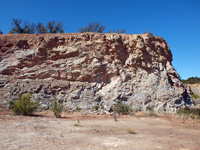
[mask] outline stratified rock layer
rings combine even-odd
[[[107,111],[120,99],[130,105],[135,109],[145,111],[149,106],[156,111],[163,111],[174,112],[179,107],[190,104],[190,100],[185,89],[180,81],[179,76],[171,64],[172,60],[172,54],[165,40],[159,37],[155,37],[150,34],[133,35],[123,34],[77,33],[78,34],[55,34],[33,35],[25,35],[21,34],[15,35],[0,35],[0,89],[3,96],[1,98],[5,100],[4,105],[10,99],[14,97],[19,92],[23,93],[30,92],[34,99],[40,98],[40,102],[45,109],[49,107],[51,103],[55,98],[61,101],[68,107],[74,108],[78,106],[84,109],[89,109],[94,105],[100,105],[103,109]]]

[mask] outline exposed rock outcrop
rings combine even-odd
[[[5,99],[4,104],[15,95],[19,92],[24,93],[29,91],[33,96],[33,100],[39,97],[45,108],[48,108],[52,100],[57,99],[63,102],[68,107],[80,107],[85,109],[89,109],[94,105],[101,105],[107,112],[113,104],[120,98],[135,109],[145,111],[148,106],[153,107],[155,111],[165,111],[174,112],[179,107],[192,104],[181,82],[178,74],[172,66],[172,55],[168,45],[164,39],[147,34],[134,35],[122,34],[78,33],[74,34],[59,34],[27,35],[22,34],[14,35],[0,35],[0,73],[1,77],[0,84],[0,90],[4,92],[4,97],[0,98]]]
[[[193,95],[191,94],[195,94],[199,96],[200,96],[200,83],[197,83],[193,84],[184,84],[184,87],[187,89],[188,93],[188,94]]]

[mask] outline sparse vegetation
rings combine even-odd
[[[124,101],[120,100],[119,100],[117,104],[116,104],[114,108],[114,112],[118,113],[119,115],[128,114],[128,113],[133,111],[131,107],[128,105],[122,102]]]
[[[62,22],[55,23],[57,22],[55,21],[49,21],[45,26],[43,23],[39,22],[38,24],[32,23],[31,23],[28,21],[24,21],[21,19],[17,19],[13,18],[12,21],[11,25],[13,26],[11,30],[10,29],[9,34],[15,34],[13,33],[19,34],[24,33],[28,34],[32,34],[39,33],[37,34],[52,33],[64,33],[64,30]],[[106,27],[104,25],[100,25],[100,23],[98,22],[90,22],[84,27],[82,27],[78,29],[78,32],[82,33],[87,32],[92,32],[101,33],[105,32]],[[125,33],[125,29],[120,29],[122,30],[116,29],[112,29],[114,30],[109,30],[108,33]],[[0,34],[4,34],[3,33],[0,29]]]
[[[154,107],[152,106],[147,106],[146,110],[148,111],[148,116],[151,117],[157,117],[157,115],[154,111]]]
[[[79,127],[80,125],[80,120],[77,120],[77,123],[74,124],[74,126]]]
[[[150,111],[153,111],[153,107],[151,106],[147,106],[147,108],[146,109]]]
[[[13,19],[11,24],[13,27],[11,30],[15,33],[27,33],[31,34],[35,33],[35,24],[33,23],[29,23],[29,21],[24,21],[23,26],[22,24],[22,20],[20,19]]]
[[[92,32],[103,33],[105,31],[106,27],[104,25],[100,25],[100,23],[98,22],[89,22],[88,25],[87,24],[84,28],[82,27],[78,29],[78,32],[82,33],[87,32]],[[115,29],[113,30],[109,30],[108,33],[125,33],[125,29],[119,30],[120,29]]]
[[[127,129],[127,130],[129,134],[136,134],[136,131],[134,129],[130,128]]]
[[[200,98],[199,95],[195,94],[190,95],[192,96],[192,98],[196,99]]]
[[[60,118],[61,117],[61,113],[62,113],[64,107],[63,104],[58,103],[56,100],[53,102],[52,108],[51,106],[51,109],[53,112],[56,118]]]
[[[104,33],[102,32],[106,29],[104,25],[100,25],[99,22],[93,22],[95,23],[91,22],[89,23],[88,24],[88,25],[83,28],[82,26],[80,29],[79,27],[78,32],[82,33],[87,32],[91,32]]]
[[[49,33],[64,33],[64,31],[63,27],[62,22],[58,22],[57,25],[55,21],[51,21],[49,22],[48,23],[46,27]]]
[[[37,101],[38,102],[34,102],[30,100],[31,96],[31,94],[29,93],[23,95],[19,93],[18,96],[18,100],[15,102],[14,100],[10,100],[9,103],[9,109],[11,109],[15,114],[20,115],[28,116],[32,115],[34,111],[36,111],[39,106],[39,102]]]
[[[152,110],[148,112],[150,113],[148,114],[150,118],[151,117],[157,117],[158,115]]]
[[[46,27],[45,27],[40,21],[36,27],[37,33],[42,34],[47,33],[48,32]]]
[[[14,34],[14,31],[10,30],[9,33],[10,34]]]
[[[4,34],[3,33],[0,29],[0,34]]]
[[[200,78],[196,77],[191,77],[186,80],[183,79],[181,80],[183,84],[191,84],[200,83]]]
[[[113,115],[114,121],[118,122],[117,121],[117,119],[116,112],[114,112]]]
[[[184,108],[180,108],[177,112],[177,114],[183,117],[184,118],[185,118],[200,119],[200,109],[196,108],[190,108],[186,107]]]
[[[109,33],[125,33],[125,29],[120,30],[116,29],[117,30],[113,29],[115,30],[109,30],[108,34]]]
[[[80,112],[79,111],[82,109],[80,107],[76,107],[76,111]]]
[[[9,34],[18,33],[25,33],[32,34],[36,33],[36,32],[40,34],[47,33],[62,33],[64,32],[64,28],[63,27],[62,22],[58,22],[57,25],[55,21],[52,21],[48,22],[46,26],[44,26],[40,21],[36,27],[36,24],[34,23],[29,23],[29,21],[24,21],[24,22],[20,19],[13,19],[11,25],[12,23],[13,28],[10,30]]]
[[[98,111],[99,107],[99,105],[94,105],[93,108],[94,110]]]

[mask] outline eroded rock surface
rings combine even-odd
[[[194,84],[184,84],[184,85],[188,92],[188,94],[192,95],[193,94],[200,96],[200,83],[196,83]]]
[[[1,98],[5,105],[10,98],[15,98],[18,92],[24,93],[29,91],[35,99],[40,98],[42,105],[47,109],[55,98],[61,101],[68,107],[74,108],[78,106],[84,109],[88,109],[95,105],[100,105],[106,112],[115,104],[117,100],[121,99],[135,109],[145,111],[149,105],[156,111],[165,111],[174,112],[179,107],[192,104],[186,91],[181,82],[178,74],[172,66],[172,55],[168,45],[165,40],[159,37],[155,37],[150,34],[133,35],[123,34],[77,33],[72,34],[59,34],[27,35],[22,34],[14,35],[0,35],[0,89],[3,94]]]

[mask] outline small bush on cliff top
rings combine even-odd
[[[49,22],[48,23],[46,27],[49,33],[64,33],[64,31],[63,27],[62,22],[58,22],[57,25],[55,21],[51,21]]]
[[[27,33],[31,34],[35,33],[35,24],[33,23],[29,23],[29,21],[24,21],[22,25],[22,20],[20,19],[13,19],[11,25],[12,23],[13,28],[11,30],[15,33]]]
[[[116,29],[112,30],[109,30],[108,33],[125,33],[125,29],[120,30]]]
[[[48,32],[46,27],[45,27],[40,21],[36,27],[37,33],[42,34],[47,33]]]
[[[18,96],[18,100],[15,102],[14,100],[10,100],[9,103],[9,108],[13,110],[12,111],[18,115],[21,115],[28,116],[32,115],[33,112],[36,111],[39,105],[39,101],[35,102],[31,101],[30,98],[31,97],[30,93],[25,94],[23,95],[19,93]]]
[[[20,19],[12,19],[12,24],[11,22],[12,28],[9,33],[11,34],[16,33],[21,33],[32,34],[36,33],[36,32],[40,34],[49,33],[64,33],[64,30],[62,22],[55,23],[57,22],[53,21],[48,22],[46,26],[45,26],[40,22],[36,25],[35,23],[31,23],[28,21],[24,21]]]
[[[56,100],[55,100],[51,108],[51,109],[53,112],[56,118],[60,118],[61,117],[61,113],[62,113],[64,107],[63,104],[58,103]]]
[[[9,33],[10,34],[14,34],[14,31],[10,30]]]
[[[91,22],[89,23],[88,24],[88,25],[83,28],[84,27],[79,28],[78,31],[78,32],[82,33],[87,32],[92,32],[103,33],[104,29],[105,31],[105,26],[104,25],[100,25],[99,22],[93,22],[95,23]]]

